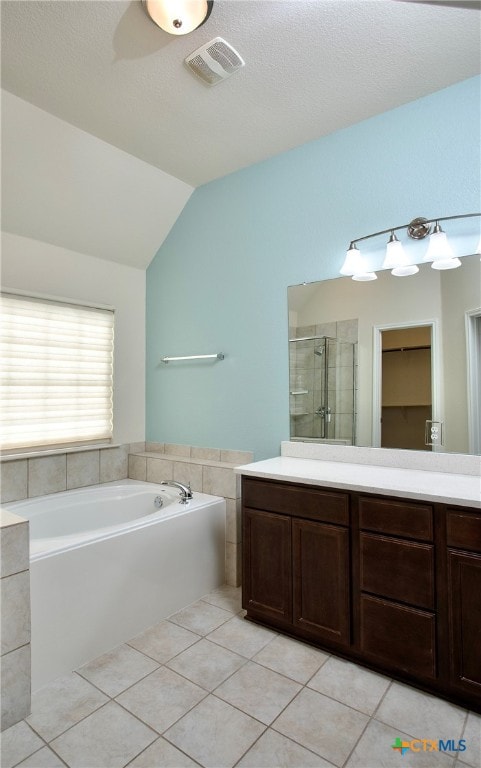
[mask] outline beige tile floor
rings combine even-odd
[[[182,768],[187,766],[261,768],[387,768],[399,766],[403,768],[481,768],[481,717],[465,710],[244,620],[238,590],[227,586],[218,589],[135,638],[33,694],[31,716],[2,733],[1,766],[95,768]],[[425,752],[400,754],[391,748],[395,738],[466,739],[466,751],[459,753]]]

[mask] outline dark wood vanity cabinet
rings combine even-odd
[[[251,618],[266,620],[280,628],[297,629],[298,633],[316,640],[325,640],[344,647],[350,645],[350,572],[349,502],[347,494],[247,479],[243,480],[243,604]]]
[[[460,689],[481,697],[481,512],[447,508],[447,545],[448,603],[451,653],[450,660],[451,683]]]
[[[350,619],[349,530],[340,526],[328,525],[318,522],[294,519],[292,523],[293,620],[293,625],[312,635],[318,640],[326,640],[335,644],[346,646],[350,645]]]
[[[430,506],[362,496],[359,500],[359,531],[356,535],[359,541],[360,630],[359,639],[360,650],[373,662],[380,661],[393,669],[431,679],[436,677],[436,627],[434,558],[432,510]]]
[[[266,624],[405,681],[410,682],[481,712],[481,511],[268,480],[244,476],[242,484],[243,516],[243,605],[249,618]]]
[[[247,609],[258,617],[288,625],[292,622],[292,572],[291,521],[288,516],[246,508],[245,507],[243,517],[244,562],[243,592]]]

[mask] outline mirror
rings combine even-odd
[[[378,447],[393,447],[462,453],[481,454],[481,264],[479,255],[462,257],[462,266],[454,270],[433,270],[429,264],[421,264],[419,273],[409,277],[393,277],[389,271],[378,272],[378,279],[371,282],[356,282],[347,277],[288,287],[290,387],[290,439]]]

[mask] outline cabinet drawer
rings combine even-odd
[[[432,678],[436,677],[435,656],[435,618],[433,614],[365,595],[361,595],[361,650],[374,660],[383,662],[390,667],[397,669],[412,675],[419,675],[425,678]]]
[[[434,563],[433,546],[379,536],[374,534],[361,533],[360,542],[361,590],[424,608],[434,608]]]
[[[448,509],[447,516],[447,542],[448,546],[470,550],[481,553],[481,512],[466,512]]]
[[[318,521],[349,526],[349,498],[348,494],[308,488],[279,483],[269,483],[244,477],[242,487],[242,501],[245,506]]]
[[[410,539],[433,541],[433,517],[432,506],[408,502],[361,497],[359,501],[360,528],[376,532],[395,535]]]

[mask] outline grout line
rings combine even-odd
[[[465,734],[467,726],[469,716],[469,712],[467,709],[465,720],[462,727],[461,732],[460,738],[463,738]],[[459,752],[458,752],[455,757],[453,765],[453,768],[459,764],[457,763],[462,763],[462,760],[460,758]]]
[[[104,695],[109,697],[112,700],[116,701],[116,698],[132,688],[138,683],[144,680],[152,674],[158,671],[158,669],[163,665],[159,662],[155,662],[157,663],[157,667],[144,675],[137,680],[126,688],[113,695],[108,693],[82,674],[80,670],[76,670],[75,673],[79,675],[83,680],[87,682],[95,688]],[[149,657],[145,657],[150,660],[155,661]]]
[[[244,667],[249,661],[249,659],[238,654],[239,658],[244,659],[244,663],[239,667],[231,673],[224,680],[219,683],[212,689],[206,688],[201,684],[196,682],[181,672],[178,671],[167,666],[170,661],[178,657],[172,657],[174,658],[168,661],[164,666],[170,671],[178,675],[187,681],[196,686],[204,690],[209,694],[211,694],[224,682],[231,677],[238,671]],[[223,650],[229,650],[228,648]],[[205,639],[204,637],[200,640]],[[231,653],[236,653],[234,652],[231,651]],[[189,647],[194,647],[193,645]],[[193,644],[197,645],[198,643]]]
[[[107,701],[104,702],[87,714],[79,719],[78,721],[68,726],[64,730],[57,734],[49,741],[44,737],[36,730],[34,725],[27,723],[42,739],[47,745],[47,746],[51,746],[52,742],[69,731],[77,725],[108,704],[112,699],[109,697]],[[75,672],[71,674],[76,674]]]
[[[368,716],[368,719],[358,738],[357,738],[345,760],[342,766],[346,766],[352,755],[355,751],[360,742],[373,719],[372,716]]]
[[[175,658],[189,648],[197,644],[202,638],[202,636],[197,636],[197,639],[195,640],[188,646],[164,661],[160,661],[153,656],[149,655],[146,651],[141,651],[134,646],[130,645],[131,641],[126,643],[129,647],[138,652],[143,654],[147,658],[152,660],[156,662],[160,666],[165,666],[171,659]]]
[[[47,747],[49,749],[53,752],[55,756],[59,758],[62,763],[69,768],[70,768],[69,764],[67,763],[55,749],[55,748],[48,744]]]
[[[48,746],[48,744],[30,725],[25,719],[18,722],[23,722],[34,734],[36,736],[43,742],[42,746],[34,749],[31,753],[24,756],[19,761],[14,763],[12,767],[13,768],[18,765],[22,762],[30,757],[35,754],[46,746]],[[19,723],[15,723],[14,725],[9,727],[14,727]]]
[[[173,722],[161,731],[158,731],[155,727],[143,720],[141,716],[135,713],[128,709],[125,705],[120,702],[116,700],[111,700],[116,704],[123,710],[128,714],[133,717],[145,726],[149,728],[156,736],[158,738],[164,734],[170,728],[202,701],[205,699],[208,694],[206,691],[206,696],[204,696],[197,702],[190,707],[180,716]],[[154,743],[158,739],[155,739],[149,746]]]
[[[390,679],[389,685],[387,687],[384,693],[381,697],[377,705],[373,711],[371,715],[371,719],[376,719],[376,715],[383,702],[392,686],[394,681],[393,679]]]
[[[99,711],[110,702],[114,703],[149,729],[156,738],[129,761],[128,766],[141,754],[151,747],[160,738],[164,738],[166,742],[187,756],[196,764],[201,764],[163,735],[172,727],[204,701],[211,696],[260,724],[264,728],[262,732],[234,764],[237,765],[262,737],[270,730],[327,762],[331,764],[325,757],[294,738],[276,730],[275,724],[284,711],[295,701],[304,690],[319,694],[360,714],[368,719],[362,731],[342,765],[333,768],[340,768],[347,765],[369,726],[373,720],[391,728],[390,724],[376,718],[382,704],[394,684],[391,678],[388,685],[371,715],[361,711],[350,705],[316,689],[308,686],[310,682],[331,656],[329,655],[314,672],[304,684],[255,660],[255,656],[267,647],[267,646],[280,635],[269,630],[273,635],[253,656],[249,657],[220,644],[211,639],[210,635],[237,615],[231,611],[199,598],[199,601],[195,601],[192,605],[200,601],[207,605],[210,605],[225,611],[230,614],[220,625],[206,634],[200,635],[190,629],[167,618],[162,620],[159,625],[168,620],[170,624],[185,630],[198,637],[191,645],[183,649],[164,662],[161,662],[143,651],[130,645],[128,640],[124,645],[128,646],[156,664],[156,668],[152,670],[113,697],[107,693],[77,670],[72,673],[77,675],[108,699],[76,722],[57,735],[49,742],[25,719],[27,726],[40,738],[44,745],[49,747],[56,754],[55,750],[51,747],[51,743],[92,715]],[[153,674],[162,669],[167,669],[201,690],[204,694],[200,700],[191,706],[179,717],[160,732],[116,699]],[[221,698],[216,692],[225,683],[250,662],[260,666],[292,683],[301,686],[299,691],[290,699],[269,725],[232,703]],[[198,644],[201,640],[205,640],[217,647],[234,654],[245,661],[211,690],[205,688],[185,675],[169,667],[168,664],[188,650]],[[464,710],[464,718],[461,735],[465,734],[470,710]],[[455,768],[456,764],[461,764],[461,758],[459,754],[452,757],[451,768]],[[35,754],[44,747],[41,747],[30,754]],[[308,643],[302,643],[307,647],[312,648]],[[59,759],[66,765],[65,761],[58,755]],[[321,649],[313,649],[325,654]],[[301,642],[295,639],[295,643]]]
[[[151,747],[161,740],[165,741],[165,743],[172,747],[176,749],[184,755],[189,759],[196,765],[200,766],[200,768],[205,768],[198,761],[193,758],[186,752],[166,739],[162,736],[158,736],[156,740],[142,750],[126,764],[123,768],[128,768],[128,766],[131,766],[134,761],[143,754]]]

